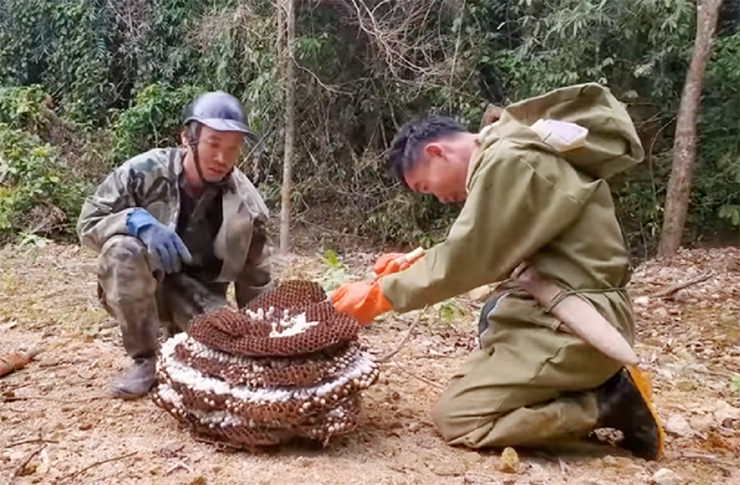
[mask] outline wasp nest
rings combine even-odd
[[[261,295],[240,311],[225,308],[193,318],[188,333],[180,333],[163,344],[157,363],[158,384],[153,396],[154,402],[203,438],[235,448],[279,444],[297,437],[316,439],[326,444],[331,437],[351,431],[357,426],[361,392],[375,382],[379,373],[371,356],[363,351],[357,341],[360,326],[353,318],[337,312],[318,283],[303,281],[288,281]]]

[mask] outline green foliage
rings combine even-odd
[[[7,236],[26,230],[55,232],[76,217],[86,185],[71,182],[72,177],[64,163],[59,157],[56,149],[47,143],[42,142],[37,136],[15,129],[4,123],[0,123],[0,235]]]
[[[453,326],[467,320],[471,319],[472,315],[470,309],[466,308],[457,300],[453,298],[445,300],[436,304],[432,307],[436,315],[436,319],[441,323],[448,326]]]
[[[335,251],[331,249],[326,249],[324,253],[322,261],[326,268],[322,274],[317,280],[328,294],[342,285],[351,281],[356,278],[352,274],[350,269],[341,261]]]
[[[732,392],[736,393],[740,393],[740,373],[737,373],[733,372],[731,373],[730,374],[730,378],[729,387]]]
[[[320,222],[340,232],[372,237],[373,242],[431,245],[445,237],[459,207],[440,205],[434,198],[407,193],[386,173],[385,156],[391,140],[404,121],[431,113],[451,114],[476,131],[486,103],[505,104],[570,82],[603,81],[629,108],[651,160],[613,185],[620,215],[631,244],[649,253],[660,230],[676,112],[692,48],[695,25],[695,2],[688,0],[555,0],[531,1],[362,0],[368,9],[342,8],[331,2],[299,2],[296,23],[296,135],[293,203],[299,213],[317,206],[331,207],[335,217]],[[20,182],[2,186],[3,201],[25,208],[10,227],[22,227],[30,205],[63,207],[69,222],[82,202],[70,170],[100,179],[115,164],[147,149],[178,143],[182,110],[202,90],[228,90],[245,102],[250,124],[261,139],[241,166],[262,190],[271,206],[278,205],[282,169],[285,90],[280,76],[275,5],[270,0],[165,0],[117,2],[90,0],[1,0],[0,5],[0,119],[21,154],[35,153],[23,162],[16,155],[11,164]],[[690,224],[692,237],[740,227],[740,42],[737,32],[739,0],[727,0],[706,81],[699,131],[701,136]],[[35,184],[51,191],[43,196],[36,194]],[[40,159],[51,163],[41,171]]]
[[[110,28],[104,3],[93,0],[73,0],[61,2],[54,0],[5,0],[4,10],[0,11],[0,47],[0,72],[5,72],[4,83],[20,85],[44,83],[48,91],[60,95],[64,109],[73,120],[87,126],[97,125],[104,115],[108,99],[112,97],[112,87],[107,75],[110,55],[107,44]]]
[[[15,86],[9,87],[0,87],[0,122],[5,123],[14,128],[27,130],[33,133],[37,133],[48,124],[48,117],[43,108],[43,103],[47,96],[41,84],[19,87]]]
[[[607,84],[620,96],[631,102],[649,103],[653,115],[672,116],[675,112],[684,74],[691,52],[694,33],[694,2],[687,0],[628,0],[617,2],[585,0],[568,0],[553,2],[519,2],[517,23],[522,40],[515,48],[491,52],[490,58],[503,72],[509,84],[517,87],[515,96],[530,96],[567,84],[598,81]]]
[[[179,144],[179,135],[182,129],[182,113],[186,105],[202,91],[198,87],[189,85],[174,89],[163,84],[158,83],[148,86],[139,92],[130,108],[118,113],[112,124],[113,144],[113,159],[119,163],[139,153],[153,148]]]
[[[698,149],[698,175],[693,194],[694,216],[702,223],[700,229],[705,231],[711,228],[710,222],[715,214],[726,221],[733,227],[740,227],[740,215],[737,210],[740,205],[740,138],[737,133],[740,128],[740,31],[721,38],[716,42],[713,59],[708,69],[699,130],[701,137]]]

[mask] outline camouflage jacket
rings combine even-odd
[[[180,189],[178,180],[183,168],[184,153],[182,149],[169,148],[151,150],[130,159],[114,170],[85,201],[77,225],[78,237],[84,246],[98,252],[112,235],[127,235],[126,222],[129,213],[136,207],[144,208],[167,227],[176,230],[180,208]],[[214,241],[214,254],[224,262],[216,282],[236,282],[237,301],[246,302],[271,284],[269,261],[269,248],[265,228],[269,213],[259,193],[247,177],[242,172],[235,168],[226,184],[222,198],[223,222]]]

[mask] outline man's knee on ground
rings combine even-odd
[[[448,389],[443,392],[432,410],[432,418],[438,431],[446,443],[449,443],[462,437],[470,433],[479,427],[482,422],[482,417],[470,416],[464,416],[464,410],[465,404],[453,393]]]

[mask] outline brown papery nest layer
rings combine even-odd
[[[193,318],[188,332],[176,335],[164,343],[157,361],[158,384],[152,399],[199,437],[232,448],[252,448],[257,446],[281,444],[295,438],[315,439],[325,444],[334,436],[356,429],[361,408],[361,392],[377,381],[378,371],[371,355],[365,352],[356,340],[361,326],[353,318],[337,312],[318,283],[298,280],[286,282],[261,295],[240,311],[225,308]]]

